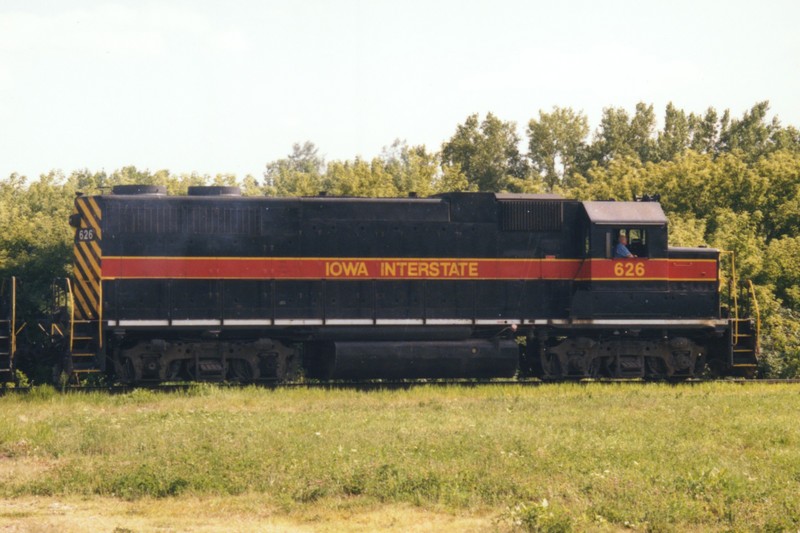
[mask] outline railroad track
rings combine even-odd
[[[162,392],[188,392],[201,387],[216,387],[222,389],[235,389],[247,387],[255,387],[269,390],[290,389],[354,390],[358,391],[405,390],[420,387],[454,387],[469,388],[493,386],[535,387],[566,383],[581,385],[644,385],[667,384],[675,386],[691,386],[709,383],[723,383],[733,385],[778,384],[800,384],[800,379],[749,379],[689,380],[675,382],[663,381],[621,380],[603,379],[553,382],[536,380],[472,380],[354,381],[301,382],[243,384],[212,382],[156,384],[96,386],[98,385],[70,386],[58,389],[62,393],[76,393],[105,392],[111,394],[123,394],[138,390],[146,390]],[[36,387],[16,387],[2,385],[0,389],[0,396],[7,394],[27,394]]]

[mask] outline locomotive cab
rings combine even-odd
[[[668,290],[669,269],[667,239],[667,220],[659,204],[654,202],[593,202],[583,202],[585,212],[584,225],[585,244],[583,266],[576,280],[571,314],[574,318],[640,316],[665,316],[670,313],[664,297]],[[614,252],[622,242],[632,256],[623,258]]]
[[[587,259],[614,259],[614,251],[622,236],[626,237],[630,252],[640,258],[667,258],[667,220],[659,204],[647,202],[583,202],[586,213],[587,237]]]

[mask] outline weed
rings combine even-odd
[[[543,499],[540,503],[520,503],[508,510],[505,518],[513,528],[527,532],[538,533],[566,533],[573,530],[573,521],[567,513],[558,507],[550,505],[547,499]]]

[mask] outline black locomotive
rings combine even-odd
[[[323,379],[420,378],[483,378],[531,375],[546,379],[611,378],[687,379],[703,372],[751,376],[756,366],[757,338],[752,321],[720,309],[719,250],[668,247],[666,218],[658,202],[583,202],[550,195],[451,193],[428,198],[245,198],[233,187],[191,187],[188,196],[166,196],[162,186],[117,186],[112,194],[77,197],[70,224],[75,227],[75,274],[68,286],[67,320],[56,329],[65,339],[64,371],[73,375],[103,371],[131,383],[177,380],[288,380],[300,375]],[[634,258],[613,258],[615,247],[623,235]]]

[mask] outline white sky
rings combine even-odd
[[[638,101],[654,104],[660,118],[669,100],[687,111],[703,112],[709,105],[738,115],[765,98],[784,124],[800,125],[800,1],[612,0],[487,1],[449,0],[235,1],[0,1],[0,180],[15,172],[34,177],[53,169],[114,170],[128,164],[153,171],[252,174],[260,179],[266,163],[289,154],[293,142],[313,141],[328,160],[375,156],[396,137],[437,151],[469,114],[490,112],[517,123],[522,138],[529,119],[557,105],[585,111],[594,130],[604,107],[623,107],[632,111]]]

